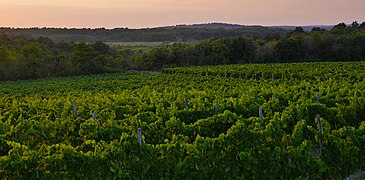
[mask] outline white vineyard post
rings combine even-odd
[[[316,103],[319,104],[320,99],[320,95],[318,94],[316,94]]]
[[[272,80],[276,79],[274,78],[274,74],[272,74]]]
[[[259,109],[259,116],[262,121],[263,121],[263,112],[261,106]]]
[[[96,120],[96,115],[97,115],[96,111],[94,111],[92,117],[93,120]]]
[[[318,130],[320,135],[319,138],[319,153],[320,155],[323,149],[323,143],[322,139],[323,129],[323,123],[320,119],[320,115],[318,114],[316,114],[316,117],[318,125]]]
[[[142,143],[142,129],[140,128],[137,129],[138,139],[138,143],[141,147]]]
[[[78,118],[77,105],[75,104],[73,104],[73,108],[75,115],[76,118]]]
[[[215,112],[218,113],[219,108],[219,104],[217,103],[216,102],[215,108]]]
[[[272,97],[272,101],[274,99],[274,95],[272,95],[271,99]]]
[[[187,97],[185,100],[185,106],[188,107],[189,101]]]

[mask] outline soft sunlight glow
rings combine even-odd
[[[302,25],[335,24],[341,22],[350,23],[355,20],[362,22],[365,21],[365,0],[359,0],[258,0],[159,0],[51,0],[0,0],[0,26],[5,27],[101,27],[111,28],[118,27],[142,28],[143,27],[153,27],[166,25],[220,22],[243,24],[274,25]]]

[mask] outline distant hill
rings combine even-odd
[[[181,28],[197,28],[216,29],[231,29],[250,28],[261,28],[259,27],[273,28],[289,30],[293,30],[297,27],[301,27],[306,31],[311,31],[313,27],[318,27],[323,29],[330,30],[332,29],[334,25],[316,25],[296,26],[267,26],[253,25],[247,26],[238,24],[218,23],[206,23],[204,24],[198,24],[186,25],[184,24],[173,26],[159,27],[162,28],[166,29]]]
[[[247,26],[237,24],[219,23],[207,23],[205,24],[197,24],[187,25],[183,24],[174,26],[170,26],[162,27],[160,27],[166,29],[181,28],[193,28],[191,29],[198,28],[215,29],[238,29],[246,27]],[[259,27],[258,25],[257,27]]]
[[[268,26],[266,27],[272,28],[276,28],[288,30],[293,30],[297,27],[301,27],[305,30],[303,31],[310,31],[313,29],[311,28],[317,27],[328,30],[330,30],[335,26],[333,25],[309,25],[307,26]]]
[[[249,26],[233,24],[217,23],[209,23],[207,24],[179,25],[153,28],[134,29],[122,28],[109,29],[101,28],[93,29],[87,28],[77,29],[73,28],[69,29],[65,28],[0,28],[0,34],[30,37],[35,38],[43,36],[44,37],[48,37],[55,41],[60,41],[93,42],[97,41],[110,42],[182,42],[187,42],[208,39],[212,39],[220,37],[229,37],[246,36],[256,38],[262,38],[266,36],[274,34],[280,38],[289,32],[289,30],[275,27]]]

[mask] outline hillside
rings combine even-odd
[[[219,28],[224,29],[236,29],[248,27],[248,26],[236,24],[220,23],[205,23],[201,24],[193,24],[191,25],[181,24],[173,26],[160,27],[163,28],[169,29],[178,28],[198,28],[215,29]],[[255,26],[250,26],[253,27]],[[258,25],[257,27],[259,27]]]
[[[53,40],[58,41],[94,42],[96,41],[113,42],[184,42],[218,38],[221,37],[229,37],[246,36],[256,38],[263,38],[272,34],[276,34],[282,37],[289,32],[295,29],[298,26],[272,26],[246,25],[223,23],[203,23],[199,24],[192,24],[190,25],[182,24],[171,26],[167,26],[152,28],[133,29],[125,28],[116,28],[112,29],[98,28],[93,29],[89,28],[75,29],[77,28],[16,28],[0,27],[0,34],[22,36],[30,38],[47,37]],[[332,29],[333,25],[309,25],[307,26],[300,26],[306,31],[311,31],[313,27],[317,27],[328,30]]]
[[[323,29],[330,30],[335,26],[333,25],[309,25],[305,26],[300,26],[298,27],[302,27],[304,31],[310,31],[314,28],[319,28]],[[291,30],[289,31],[293,30],[297,27],[299,26],[267,26],[270,28],[278,28],[280,29]]]
[[[93,42],[97,41],[112,42],[184,42],[193,41],[223,37],[230,37],[245,36],[257,38],[262,38],[270,34],[276,34],[283,36],[290,31],[282,29],[257,26],[248,26],[228,24],[218,23],[212,23],[208,24],[181,25],[173,26],[151,28],[136,29],[120,28],[109,29],[101,28],[92,29],[88,28],[79,29],[71,28],[73,29],[61,28],[5,28],[7,27],[0,28],[0,34],[23,36],[31,38],[36,38],[41,36],[48,37],[55,41],[62,41]]]

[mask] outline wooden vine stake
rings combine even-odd
[[[138,139],[138,143],[141,147],[142,143],[142,129],[140,128],[137,129]]]
[[[320,155],[323,149],[323,143],[322,139],[323,129],[323,123],[320,119],[320,115],[318,114],[316,114],[316,117],[318,125],[318,129],[320,137],[319,140],[319,155]]]
[[[77,105],[75,104],[73,104],[73,108],[75,115],[76,118],[78,118]]]

